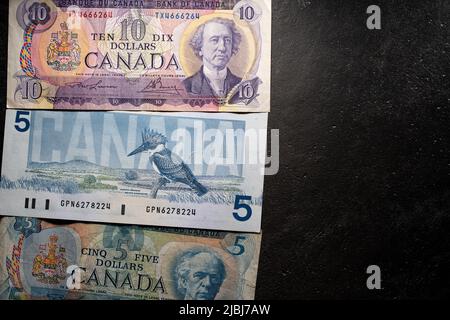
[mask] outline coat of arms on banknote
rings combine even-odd
[[[61,23],[61,31],[56,33],[52,33],[51,37],[51,41],[47,48],[47,64],[52,68],[57,71],[71,71],[75,69],[79,66],[81,62],[80,58],[81,50],[77,40],[79,34],[68,31],[67,23]]]

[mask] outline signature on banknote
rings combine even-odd
[[[74,88],[74,87],[86,89],[91,90],[96,90],[100,88],[102,89],[107,88],[112,89],[117,88],[117,86],[111,85],[100,85],[104,82],[102,80],[98,80],[97,82],[91,84],[84,82],[71,82],[67,84],[69,87]]]
[[[163,85],[163,82],[161,77],[159,77],[155,79],[151,79],[148,83],[144,88],[144,89],[138,91],[138,93],[149,93],[158,94],[156,93],[163,94],[167,94],[173,96],[181,96],[180,88],[179,88],[175,85],[167,86]]]

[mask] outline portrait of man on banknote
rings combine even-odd
[[[191,39],[190,44],[196,56],[202,61],[202,65],[199,71],[190,77],[186,78],[183,83],[188,93],[193,95],[204,96],[213,96],[223,98],[237,85],[241,82],[241,78],[233,74],[228,67],[231,58],[238,52],[241,40],[241,35],[237,29],[233,20],[217,17],[206,22],[199,26]]]
[[[206,249],[191,249],[184,253],[178,260],[175,270],[175,276],[177,283],[177,288],[180,295],[184,296],[184,300],[214,300],[219,291],[226,276],[225,266],[222,260],[218,255],[211,251]]]

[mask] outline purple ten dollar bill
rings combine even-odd
[[[271,32],[271,0],[179,1],[111,0],[10,0],[9,17],[8,96],[8,108],[126,110],[266,112],[270,111],[270,54]]]

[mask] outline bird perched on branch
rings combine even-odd
[[[132,156],[144,152],[148,152],[150,155],[149,159],[155,171],[162,177],[169,180],[165,182],[177,182],[185,184],[194,190],[198,196],[202,196],[209,191],[203,185],[199,183],[188,166],[183,162],[181,158],[166,147],[167,139],[164,135],[149,129],[147,129],[142,132],[142,143],[138,148],[131,152],[128,156]]]

